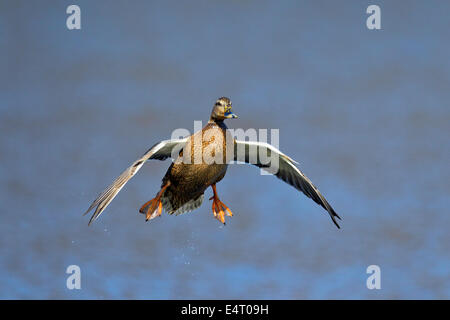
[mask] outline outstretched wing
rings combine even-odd
[[[249,163],[259,167],[269,172],[274,174],[280,179],[294,187],[323,207],[329,214],[332,220],[337,227],[340,228],[335,218],[341,219],[324,197],[316,187],[312,183],[295,165],[296,162],[284,154],[276,148],[266,143],[249,141],[241,141],[235,140],[234,151],[234,160]],[[278,166],[269,159],[278,159]]]
[[[188,138],[181,139],[165,140],[156,144],[145,153],[142,157],[137,160],[129,167],[108,187],[96,198],[84,214],[85,215],[91,211],[95,207],[97,207],[89,222],[89,225],[99,217],[104,210],[124,186],[140,169],[145,162],[150,159],[164,160],[172,156],[173,153],[175,157],[182,150]]]

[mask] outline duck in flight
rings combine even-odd
[[[335,225],[340,228],[335,218],[341,219],[317,188],[312,183],[296,166],[296,162],[271,145],[264,142],[246,141],[235,140],[227,128],[223,120],[237,118],[233,112],[230,99],[221,96],[213,107],[209,121],[203,129],[186,138],[165,140],[156,144],[128,168],[108,187],[96,198],[85,213],[85,215],[95,208],[94,212],[89,221],[89,225],[96,220],[130,179],[136,174],[147,160],[165,160],[169,158],[174,159],[162,180],[161,188],[154,198],[142,205],[139,211],[146,216],[146,221],[153,219],[161,215],[163,207],[168,214],[179,214],[191,211],[199,207],[202,203],[206,189],[211,186],[213,192],[212,201],[212,209],[214,216],[225,225],[225,215],[231,217],[233,212],[219,198],[215,185],[224,178],[229,164],[237,161],[249,163],[272,173],[277,177],[303,193],[325,209]],[[277,160],[276,170],[265,161],[261,155],[265,155]],[[207,150],[209,155],[214,161],[206,161]]]

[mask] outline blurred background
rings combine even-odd
[[[450,100],[450,3],[445,1],[249,1],[6,1],[0,2],[0,299],[54,299],[417,299],[450,298],[449,170]],[[280,149],[293,158],[343,218],[341,231],[335,228],[325,211],[298,191],[271,176],[262,176],[256,167],[234,164],[218,187],[219,196],[235,213],[224,228],[212,215],[209,188],[202,206],[192,213],[179,216],[166,215],[147,224],[137,209],[156,194],[170,162],[149,161],[118,195],[98,221],[88,228],[89,217],[81,215],[97,195],[154,143],[169,138],[174,129],[185,128],[192,132],[194,120],[207,121],[214,101],[221,96],[231,97],[238,119],[227,122],[230,128],[280,129]],[[373,3],[381,7],[381,31],[366,29],[366,8]],[[66,29],[66,8],[73,3],[81,7],[81,30]],[[366,289],[366,268],[373,264],[381,267],[381,290]],[[66,267],[77,264],[81,269],[81,290],[66,289]]]

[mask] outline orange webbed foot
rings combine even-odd
[[[147,202],[140,208],[139,212],[143,214],[146,214],[146,221],[153,219],[159,216],[161,216],[162,212],[162,205],[161,198],[167,188],[170,184],[170,182],[167,182],[158,193],[155,198],[154,198]]]
[[[146,221],[150,220],[157,217],[161,215],[162,211],[162,203],[159,198],[154,198],[146,203],[140,208],[139,212],[143,214],[146,214]]]
[[[217,193],[215,187],[215,185],[212,185],[212,186],[214,193],[213,197],[210,198],[210,200],[213,200],[212,206],[212,210],[215,218],[225,225],[225,214],[230,217],[234,216],[233,215],[233,214],[229,208],[218,198]]]

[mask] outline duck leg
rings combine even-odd
[[[234,216],[233,215],[230,209],[219,199],[216,189],[216,185],[212,184],[211,186],[213,190],[214,195],[208,200],[213,200],[212,206],[212,210],[215,218],[217,219],[225,225],[225,214],[230,217]]]
[[[169,180],[161,189],[157,194],[155,198],[152,199],[147,202],[140,208],[139,212],[143,214],[145,213],[146,215],[146,221],[150,220],[161,215],[162,211],[162,205],[161,198],[167,188],[170,184]]]

